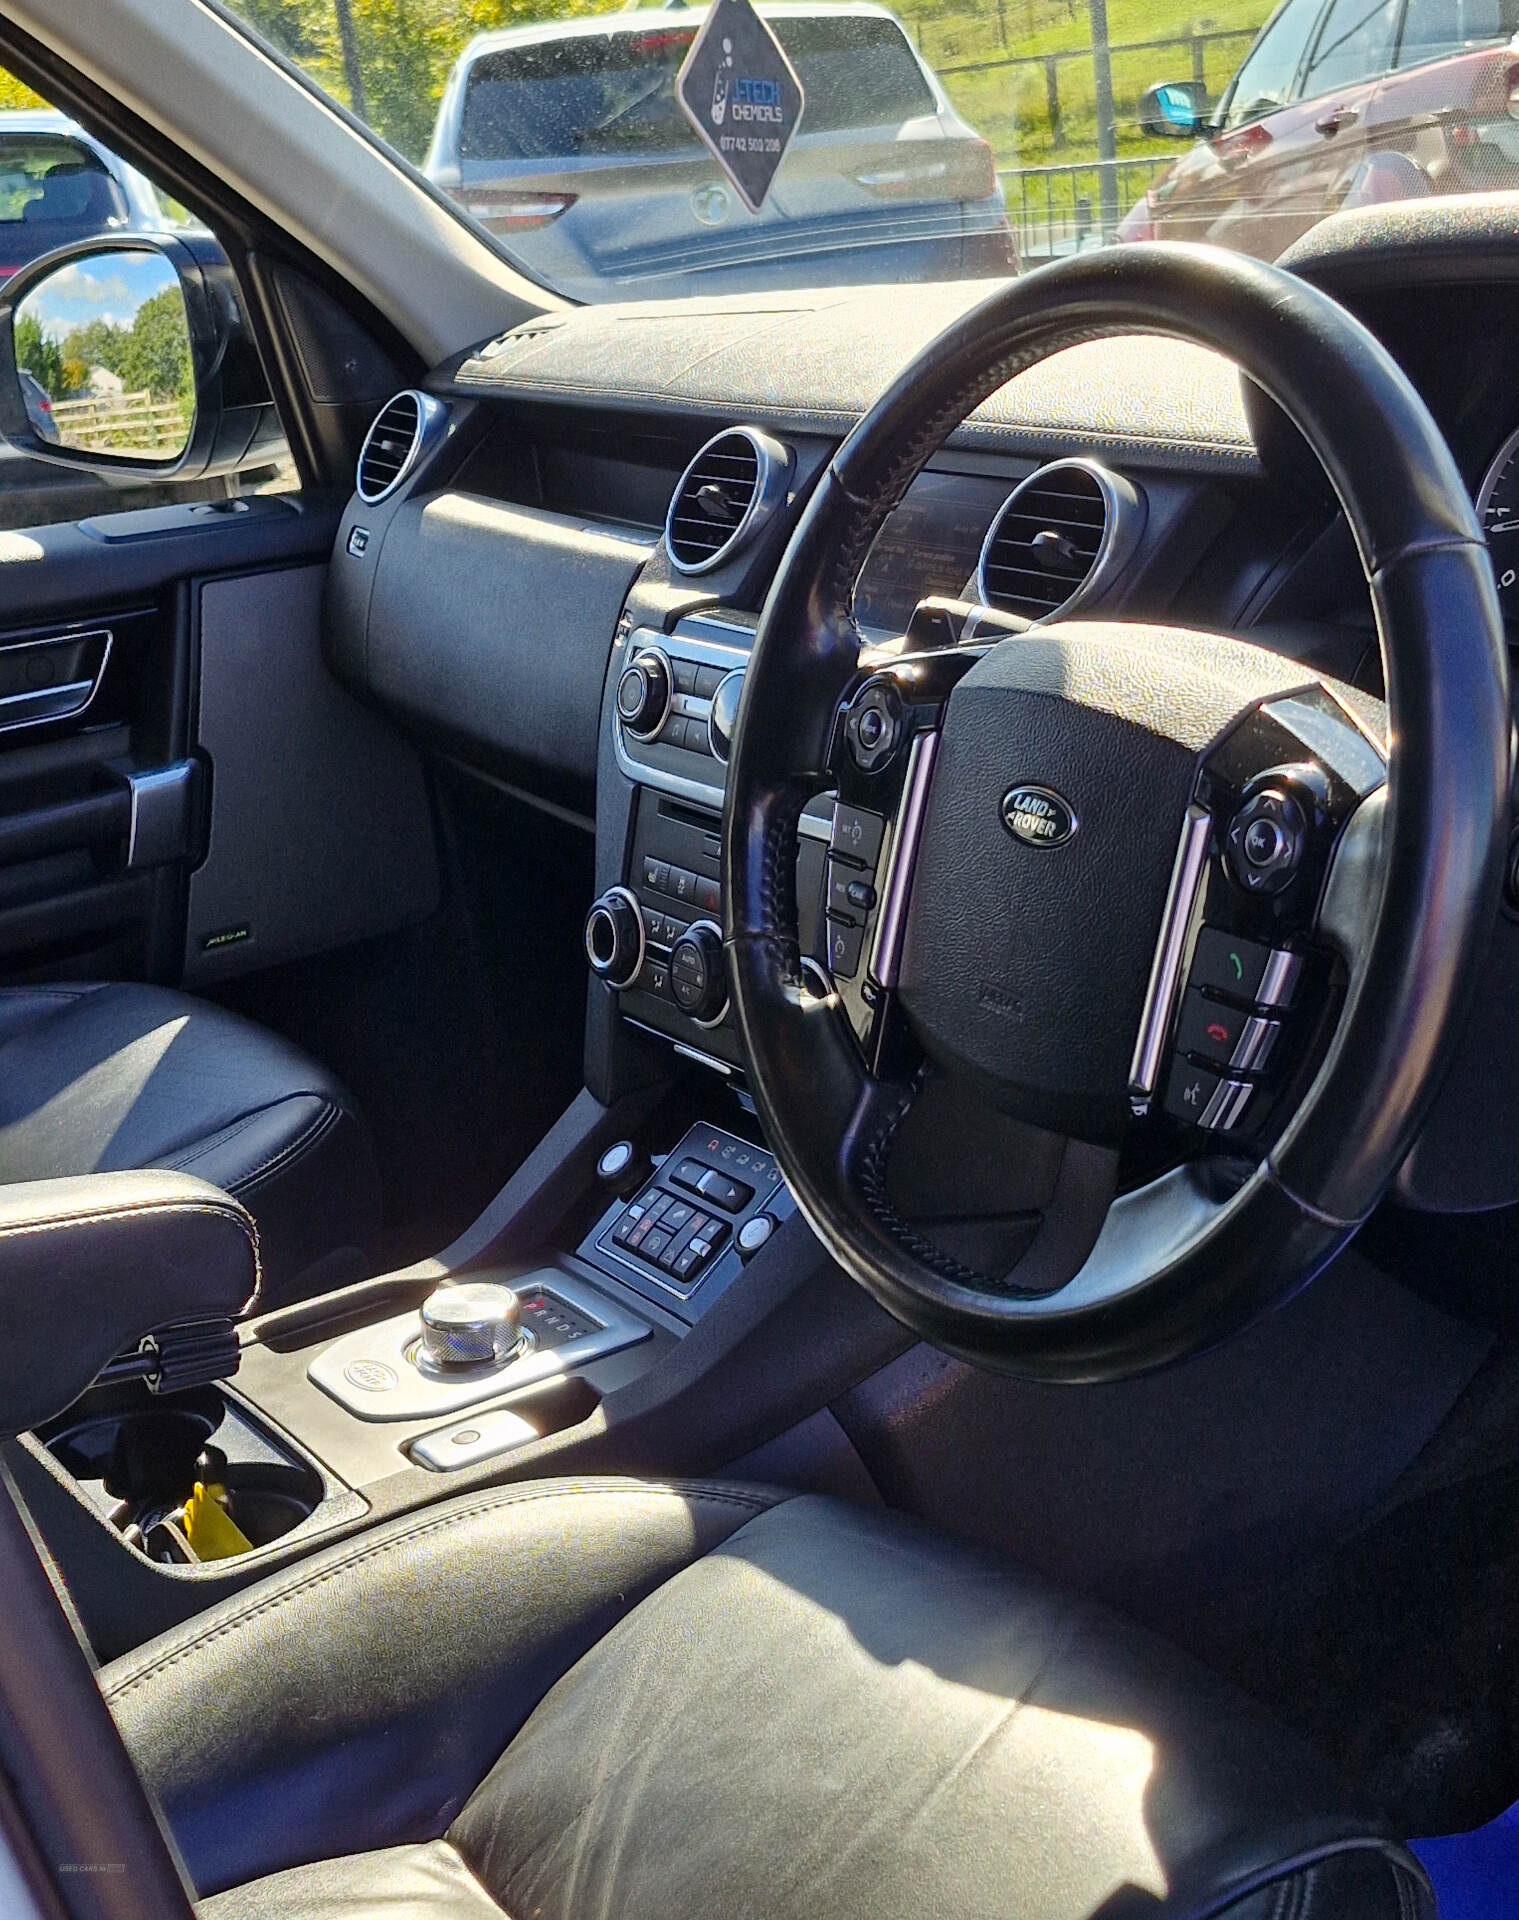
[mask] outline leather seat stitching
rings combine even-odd
[[[206,1646],[239,1631],[254,1620],[277,1611],[302,1594],[369,1561],[376,1560],[421,1539],[497,1509],[539,1501],[592,1496],[627,1490],[612,1483],[586,1485],[500,1493],[447,1515],[423,1522],[357,1550],[328,1568],[300,1580],[169,1653],[109,1689],[108,1698],[116,1700]],[[686,1490],[670,1487],[636,1489],[639,1496],[742,1507],[754,1515],[768,1510],[777,1503],[757,1497],[705,1489]]]
[[[310,1143],[315,1132],[327,1126],[335,1115],[341,1115],[344,1110],[324,1095],[303,1091],[286,1095],[259,1108],[158,1164],[183,1171],[193,1162],[231,1141],[262,1118],[292,1100],[314,1098],[322,1102],[320,1111],[293,1140],[277,1148],[247,1174],[228,1184],[227,1191],[238,1193],[274,1169],[284,1157],[297,1155]]]
[[[112,1220],[145,1214],[204,1214],[219,1217],[235,1223],[256,1248],[256,1236],[251,1223],[241,1210],[206,1202],[158,1201],[147,1200],[71,1213],[65,1216],[44,1220],[30,1220],[0,1226],[0,1238],[70,1229],[89,1224],[103,1224]]]
[[[251,1191],[315,1148],[347,1116],[346,1111],[335,1103],[327,1102],[312,1123],[295,1139],[277,1151],[249,1174],[229,1184],[229,1190],[238,1195]]]

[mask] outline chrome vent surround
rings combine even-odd
[[[982,549],[976,577],[977,595],[984,605],[1041,622],[1089,602],[1105,590],[1129,559],[1144,527],[1144,497],[1129,481],[1090,460],[1070,459],[1047,464],[1028,477],[1012,492],[992,523]]]
[[[447,420],[447,410],[439,400],[417,390],[405,390],[393,397],[375,418],[365,438],[357,464],[356,491],[365,504],[374,505],[396,490],[416,465],[423,451],[431,445]]]
[[[666,543],[672,565],[684,574],[710,571],[750,541],[786,496],[792,465],[791,450],[770,435],[751,427],[736,427],[720,433],[702,447],[684,473],[670,501],[665,524]]]

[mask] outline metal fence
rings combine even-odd
[[[1103,178],[1106,173],[1113,189],[1111,202],[1121,218],[1171,160],[1171,155],[1152,156],[1024,168],[1002,168],[997,171],[1006,196],[1009,220],[1016,235],[1021,264],[1031,266],[1104,244],[1114,236],[1102,232]]]
[[[1093,50],[1090,45],[1040,54],[1012,55],[987,60],[935,63],[935,71],[942,80],[1001,71],[1012,73],[1041,69],[1044,81],[1044,105],[1051,147],[1059,148],[1068,141],[1061,90],[1061,72],[1073,62],[1093,62]],[[1241,55],[1259,30],[1255,27],[1214,29],[1130,43],[1109,44],[1108,51],[1110,62],[1122,61],[1126,56],[1174,51],[1184,54],[1191,78],[1199,87],[1208,88],[1210,80],[1208,59],[1209,49],[1231,43]],[[1230,59],[1230,72],[1238,60]],[[1159,77],[1184,77],[1179,73]]]

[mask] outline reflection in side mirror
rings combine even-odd
[[[179,276],[163,253],[138,249],[108,248],[70,258],[28,290],[16,309],[13,326],[14,351],[27,418],[39,440],[67,448],[171,466],[186,452],[194,430],[196,401],[189,326]]]
[[[1139,123],[1143,131],[1153,136],[1188,139],[1204,129],[1206,118],[1205,94],[1196,82],[1161,83],[1147,89],[1141,97],[1138,110]]]

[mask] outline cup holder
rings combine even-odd
[[[322,1476],[213,1386],[157,1398],[137,1382],[93,1391],[37,1435],[50,1453],[131,1546],[159,1564],[187,1564],[226,1558],[269,1544],[303,1524],[324,1500]]]

